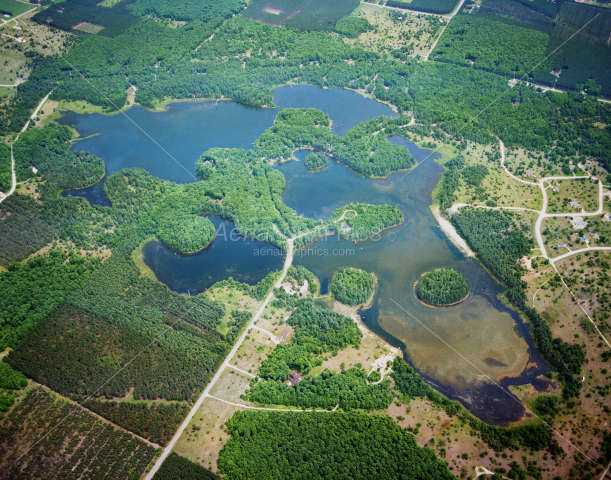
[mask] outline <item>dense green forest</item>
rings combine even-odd
[[[444,463],[437,458],[433,450],[418,447],[414,437],[388,417],[348,413],[247,412],[237,412],[226,424],[231,437],[219,455],[219,469],[230,479],[253,478],[282,479],[315,478],[358,479],[377,478],[418,479],[454,479]]]
[[[386,3],[387,6],[401,8],[429,13],[440,14],[450,14],[458,2],[454,0],[389,0]]]
[[[209,219],[198,216],[186,216],[182,217],[174,217],[165,219],[161,224],[157,233],[159,240],[167,247],[177,252],[186,254],[195,253],[207,247],[213,239],[215,234],[214,227]]]
[[[452,63],[484,70],[507,76],[511,78],[520,78],[527,74],[540,62],[545,58],[546,46],[549,40],[548,35],[535,29],[525,28],[496,21],[470,14],[459,14],[449,23],[431,56],[436,61]],[[535,74],[530,74],[531,80]]]
[[[37,388],[29,391],[0,426],[0,476],[4,479],[20,479],[43,478],[50,480],[64,480],[70,478],[84,478],[95,480],[114,478],[140,478],[159,450],[129,433],[103,422],[85,409],[41,388]],[[25,449],[29,450],[28,462],[22,459]],[[50,426],[54,426],[50,435]]]
[[[258,382],[246,395],[251,401],[266,405],[282,405],[303,408],[320,408],[330,410],[338,405],[345,411],[359,409],[368,411],[377,410],[383,410],[389,406],[393,399],[389,379],[374,385],[367,385],[367,371],[362,368],[355,367],[338,373],[326,369],[318,375],[308,376],[291,387],[279,381]]]
[[[348,15],[359,5],[359,0],[336,0],[332,2],[320,0],[252,0],[243,13],[247,17],[267,23],[306,30],[331,30],[339,20]]]
[[[335,299],[347,305],[357,305],[366,303],[374,292],[375,288],[375,282],[373,277],[370,273],[354,268],[340,268],[333,278],[331,288],[331,293]]]
[[[0,362],[0,420],[4,417],[4,413],[8,411],[15,402],[14,396],[15,392],[21,390],[27,386],[28,384],[27,378],[20,372],[15,370],[9,365],[3,362]]]
[[[190,405],[182,403],[156,403],[150,404],[142,403],[106,401],[91,399],[85,402],[83,406],[112,422],[158,445],[165,446],[171,439],[177,429],[189,412]]]
[[[12,185],[11,168],[11,150],[9,146],[3,143],[0,146],[0,192],[5,193],[9,191]]]
[[[134,399],[146,399],[191,400],[204,388],[230,347],[216,331],[215,327],[224,313],[222,305],[206,299],[181,297],[157,282],[141,277],[129,255],[120,251],[107,260],[43,320],[38,321],[5,359],[12,366],[63,394],[77,398],[88,395],[122,397],[134,386]],[[120,374],[98,391],[94,390],[122,366],[128,367]],[[148,348],[128,366],[124,364],[157,337],[155,345]],[[153,371],[145,366],[155,364]]]
[[[404,218],[403,212],[397,207],[392,205],[351,204],[339,208],[333,213],[329,221],[334,222],[343,217],[341,222],[341,226],[336,227],[336,231],[339,236],[347,240],[364,240],[372,237],[377,238],[379,234],[382,230],[403,224]],[[348,229],[341,228],[345,225]]]
[[[465,277],[461,274],[452,269],[437,269],[425,274],[420,281],[417,288],[417,294],[420,299],[429,304],[438,306],[451,305],[464,300],[469,294],[470,288]]]
[[[0,274],[0,350],[4,351],[8,347],[14,348],[23,338],[31,328],[46,317],[58,303],[62,302],[73,291],[100,265],[99,259],[85,257],[79,254],[72,252],[68,255],[59,249],[51,249],[48,256],[39,255],[24,263],[11,263],[8,271]]]
[[[20,260],[35,252],[53,240],[59,231],[40,218],[41,208],[38,203],[28,196],[15,193],[0,203],[0,265],[8,267],[10,263]]]
[[[580,344],[569,344],[558,338],[553,338],[549,325],[534,308],[528,306],[525,292],[526,282],[521,279],[522,273],[517,260],[531,252],[531,244],[522,231],[517,228],[510,214],[499,211],[465,208],[458,215],[453,215],[451,221],[459,233],[476,253],[481,261],[507,288],[506,295],[509,301],[523,312],[532,326],[532,333],[538,350],[544,360],[558,373],[563,386],[563,396],[567,398],[578,396],[582,385],[580,375],[586,352]]]
[[[173,452],[171,452],[153,477],[154,480],[218,480],[220,477],[197,463],[195,463]]]
[[[328,165],[328,157],[320,152],[312,152],[305,157],[304,162],[305,167],[309,170],[318,170],[323,168]]]
[[[75,189],[87,187],[99,181],[105,174],[104,162],[94,155],[86,152],[71,151],[71,132],[67,126],[57,126],[52,124],[43,128],[36,128],[27,130],[14,145],[15,166],[18,182],[37,176],[41,176],[61,189]],[[38,173],[34,173],[30,167],[35,167]]]

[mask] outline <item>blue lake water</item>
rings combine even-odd
[[[433,189],[443,171],[429,151],[422,150],[401,137],[393,137],[388,140],[408,148],[420,163],[410,174],[394,174],[384,180],[369,179],[332,160],[323,171],[309,172],[303,165],[304,152],[296,153],[297,160],[277,166],[286,178],[285,203],[299,213],[312,218],[327,218],[340,205],[360,202],[397,205],[405,214],[403,226],[386,231],[378,238],[355,244],[329,237],[295,253],[295,263],[313,271],[321,281],[324,293],[332,276],[340,266],[354,266],[376,274],[380,284],[372,306],[361,313],[363,321],[390,343],[403,349],[407,360],[426,378],[449,396],[459,399],[479,417],[491,423],[516,420],[523,414],[523,406],[487,380],[486,376],[504,385],[528,383],[547,369],[535,350],[528,328],[515,313],[503,306],[496,296],[503,291],[476,262],[463,256],[440,231],[429,209]],[[108,175],[127,167],[143,168],[155,176],[178,182],[192,182],[195,160],[210,147],[249,148],[258,136],[273,123],[279,110],[250,108],[235,103],[202,101],[171,104],[166,112],[153,113],[141,108],[132,108],[126,113],[154,139],[156,143],[121,114],[112,116],[67,114],[61,122],[75,126],[82,136],[101,134],[77,143],[75,149],[87,150],[105,160]],[[151,242],[143,248],[144,260],[162,282],[177,292],[200,293],[217,281],[230,277],[254,285],[271,271],[281,268],[283,257],[276,247],[251,240],[234,242],[218,236],[208,249],[190,257],[176,254],[157,242]],[[395,116],[390,108],[351,91],[337,89],[325,90],[309,86],[277,88],[275,103],[282,107],[317,107],[330,115],[335,133],[343,135],[352,127],[379,115]],[[432,308],[419,303],[414,294],[414,286],[423,273],[439,267],[451,267],[464,274],[471,285],[471,294],[465,302],[450,308]],[[101,184],[75,193],[94,203],[102,204]],[[231,228],[231,223],[212,217],[216,225]],[[266,256],[256,254],[264,249]]]

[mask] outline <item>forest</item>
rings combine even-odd
[[[458,2],[455,0],[413,0],[409,1],[399,0],[388,0],[385,5],[392,7],[403,8],[411,10],[437,14],[450,14]]]
[[[85,477],[92,480],[100,480],[108,478],[128,478],[125,473],[130,471],[133,476],[140,478],[158,450],[129,433],[114,427],[100,420],[85,409],[69,403],[60,397],[41,388],[37,388],[29,391],[23,400],[16,405],[14,412],[7,416],[0,429],[0,436],[3,440],[1,448],[0,463],[0,479],[20,479],[43,478],[51,480],[77,479]],[[20,461],[24,451],[31,449],[28,457],[39,461]],[[49,430],[49,425],[56,425],[52,435],[45,435]]]
[[[331,292],[334,298],[340,302],[352,306],[366,303],[374,293],[375,287],[375,282],[373,276],[369,273],[359,269],[353,268],[340,268],[332,278]]]
[[[465,299],[469,294],[470,288],[465,277],[461,274],[452,269],[437,269],[425,274],[420,281],[417,288],[417,294],[420,299],[429,304],[438,306],[442,306],[455,304]]]
[[[0,146],[0,192],[4,193],[9,191],[12,185],[11,170],[11,150],[9,146],[3,143]]]
[[[202,466],[176,454],[175,452],[171,452],[153,477],[154,480],[218,480],[220,477]]]
[[[323,0],[253,0],[244,11],[243,15],[262,22],[305,30],[331,30],[339,20],[348,15],[359,5],[359,0],[337,0],[330,2]]]
[[[7,272],[3,272],[0,276],[0,349],[4,350],[8,347],[14,348],[24,337],[32,327],[42,320],[60,303],[65,299],[94,271],[99,267],[100,263],[99,259],[85,257],[74,252],[67,254],[60,249],[51,249],[48,256],[38,255],[24,263],[11,263]]]
[[[229,479],[258,478],[285,480],[304,478],[362,479],[375,478],[394,478],[406,480],[416,479],[420,480],[431,479],[441,480],[454,478],[445,464],[437,458],[433,450],[418,447],[413,436],[395,423],[390,417],[350,413],[266,412],[238,411],[227,423],[230,439],[219,454],[219,468]]]
[[[195,253],[205,248],[210,244],[214,237],[215,233],[214,227],[209,219],[199,216],[188,216],[176,217],[174,216],[166,219],[160,225],[157,233],[158,239],[166,246],[177,253],[188,254]]]
[[[0,265],[8,267],[10,263],[20,260],[35,252],[53,240],[58,233],[57,228],[40,219],[41,209],[40,205],[28,196],[15,193],[0,203]]]
[[[455,16],[448,25],[431,56],[435,61],[452,63],[496,73],[512,78],[520,78],[526,75],[540,62],[545,58],[547,44],[549,39],[548,35],[535,29],[527,28],[496,21],[477,15],[463,13]],[[533,79],[535,74],[531,74],[529,78]]]
[[[532,326],[531,332],[539,352],[544,360],[558,373],[563,386],[563,395],[566,399],[580,395],[582,365],[585,359],[585,352],[581,344],[569,344],[558,338],[553,338],[549,325],[534,308],[527,305],[525,292],[526,284],[521,278],[522,272],[517,260],[531,252],[531,244],[522,231],[517,228],[511,217],[511,213],[489,210],[467,208],[461,210],[459,214],[452,216],[451,221],[459,233],[477,254],[480,261],[507,287],[506,297],[516,307],[522,311]]]
[[[328,165],[328,157],[320,152],[312,152],[305,157],[304,161],[304,165],[308,170],[312,170],[314,171],[322,169]]]
[[[314,367],[322,364],[321,354],[328,351],[340,350],[350,345],[359,346],[362,335],[356,324],[349,318],[331,310],[316,308],[311,298],[298,300],[296,309],[292,312],[287,321],[294,329],[295,335],[290,343],[278,345],[262,363],[259,369],[259,377],[268,380],[279,380],[283,381],[289,378],[292,370],[298,370],[303,374],[307,374]]]
[[[89,399],[82,405],[87,409],[105,418],[114,424],[122,427],[158,445],[165,446],[171,439],[177,429],[189,412],[190,406],[184,403],[153,403],[149,404],[142,402],[134,403],[128,402],[105,401],[97,399]]]
[[[42,128],[28,129],[14,145],[15,166],[18,182],[37,176],[42,177],[62,189],[75,189],[84,188],[95,183],[104,177],[105,171],[104,162],[96,156],[86,152],[72,151],[71,133],[68,127],[51,124]],[[35,173],[30,167],[35,167],[39,173]]]
[[[385,229],[401,225],[404,220],[404,214],[398,207],[391,205],[350,204],[339,208],[334,211],[329,221],[334,222],[344,217],[341,223],[350,228],[346,229],[340,227],[336,229],[336,233],[342,238],[349,241],[356,240],[364,240],[370,238],[379,238],[379,233]]]

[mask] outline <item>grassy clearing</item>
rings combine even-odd
[[[581,212],[581,207],[572,207],[569,202],[576,202],[583,208],[585,212],[593,212],[597,210],[599,206],[598,201],[599,191],[598,182],[584,177],[572,180],[556,180],[552,181],[552,185],[559,188],[559,192],[554,192],[551,188],[547,190],[548,196],[548,213],[567,213],[574,212],[577,214]]]
[[[153,238],[150,238],[143,241],[132,253],[132,258],[142,275],[152,280],[158,281],[153,271],[148,267],[144,261],[143,255],[142,251],[145,244],[149,242]]]
[[[214,472],[218,471],[217,465],[218,455],[220,451],[229,438],[223,428],[225,424],[239,408],[207,397],[177,442],[174,449],[179,454],[201,464]]]
[[[494,158],[494,154],[497,150],[496,146],[469,145],[466,150],[460,152],[466,160],[466,166],[475,166],[482,165],[489,170],[479,187],[467,185],[463,180],[461,187],[457,192],[457,202],[471,205],[526,208],[538,210],[542,207],[542,196],[538,187],[520,183],[508,177],[500,165],[500,160]]]
[[[362,34],[356,39],[344,38],[345,42],[351,45],[360,45],[371,50],[388,53],[403,47],[410,47],[410,54],[424,55],[428,53],[440,26],[444,25],[439,21],[438,17],[421,15],[421,19],[406,13],[380,8],[376,6],[362,3],[351,15],[360,18],[366,19],[374,28],[367,32]]]

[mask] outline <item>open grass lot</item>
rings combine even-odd
[[[177,442],[174,451],[179,454],[201,464],[214,472],[218,472],[218,454],[229,438],[224,429],[224,425],[239,408],[211,398],[206,398]]]
[[[0,13],[7,13],[13,16],[19,15],[29,10],[35,9],[37,5],[32,4],[18,1],[14,0],[0,0]]]
[[[352,14],[352,16],[365,19],[374,27],[367,32],[363,33],[356,39],[344,38],[345,42],[351,45],[358,44],[375,51],[399,54],[402,60],[413,54],[425,55],[430,49],[435,37],[443,25],[438,17],[422,15],[418,18],[417,16],[382,8],[372,5],[362,3]]]
[[[476,187],[468,184],[463,180],[457,194],[457,202],[483,206],[516,207],[538,210],[542,207],[542,196],[538,187],[524,184],[508,178],[500,165],[500,160],[496,158],[497,147],[474,145],[470,144],[467,150],[460,152],[465,158],[467,166],[482,166],[488,169],[488,173],[484,178],[480,186]]]
[[[505,148],[506,157],[505,166],[514,174],[519,177],[523,177],[530,182],[534,179],[524,176],[528,173],[532,172],[539,178],[549,176],[567,176],[562,171],[561,166],[553,163],[546,158],[543,152],[530,151],[520,148],[511,149]],[[576,168],[576,176],[581,172]]]
[[[598,182],[584,177],[579,179],[553,180],[550,184],[559,188],[559,192],[554,192],[551,188],[547,190],[548,196],[548,213],[569,213],[574,212],[577,214],[581,212],[581,208],[572,207],[569,202],[576,202],[582,207],[584,212],[594,212],[598,209],[599,191]]]

